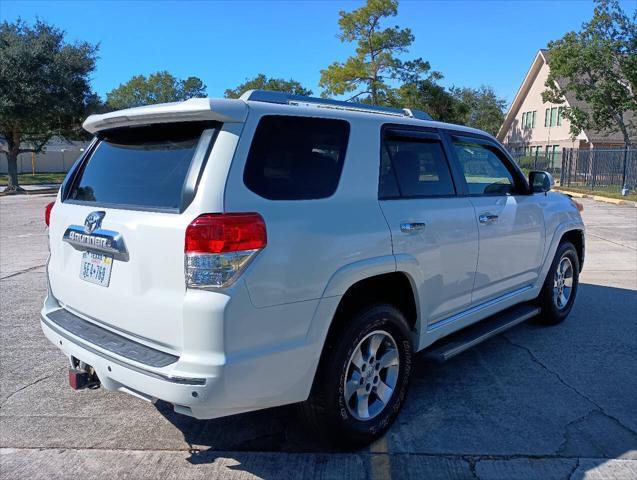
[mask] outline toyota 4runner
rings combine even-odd
[[[494,137],[476,129],[436,122],[424,113],[254,90],[237,99],[196,99],[90,116],[83,125],[96,138],[69,172],[55,200],[44,212],[49,229],[48,293],[40,316],[44,334],[68,356],[70,385],[76,389],[100,385],[148,400],[170,402],[176,412],[200,418],[212,418],[297,402],[303,417],[329,439],[354,444],[369,442],[383,433],[397,416],[406,394],[416,351],[440,362],[530,317],[550,326],[564,320],[573,306],[584,256],[584,229],[577,204],[565,195],[550,191],[552,180],[547,172],[531,172],[528,180]]]

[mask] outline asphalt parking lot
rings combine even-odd
[[[208,421],[199,421],[176,414],[165,404],[153,405],[129,396],[100,389],[74,392],[67,385],[67,360],[41,333],[38,314],[45,291],[46,234],[42,209],[52,196],[0,197],[0,478],[31,478],[181,478],[349,478],[558,479],[637,478],[637,208],[582,200],[587,231],[587,255],[578,298],[568,321],[556,327],[542,328],[527,322],[439,366],[420,359],[416,362],[415,376],[404,410],[386,436],[369,448],[355,452],[329,452],[299,425],[291,406]]]

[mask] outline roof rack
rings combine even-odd
[[[381,106],[377,106],[359,103],[298,95],[290,94],[284,92],[263,90],[249,90],[239,97],[245,101],[254,101],[270,103],[293,105],[311,105],[324,108],[329,108],[397,116],[402,117],[407,117],[422,120],[432,120],[431,116],[425,112],[413,109],[403,108],[404,109]]]

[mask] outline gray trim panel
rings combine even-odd
[[[447,318],[431,324],[426,328],[428,332],[432,331],[449,324],[457,321],[467,316],[477,313],[486,308],[496,305],[501,302],[511,299],[533,288],[532,284],[518,289],[470,308],[466,310]]]
[[[153,367],[159,368],[167,366],[178,361],[180,357],[163,352],[133,341],[115,333],[86,321],[64,309],[59,309],[48,314],[47,319],[62,329],[92,344],[125,358]]]

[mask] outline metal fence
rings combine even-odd
[[[560,177],[562,168],[562,152],[558,150],[546,153],[544,152],[540,152],[538,148],[532,155],[526,154],[522,151],[514,150],[510,149],[509,151],[512,157],[524,172],[527,173],[532,170],[549,171],[556,179]]]
[[[589,150],[566,148],[563,152],[561,169],[559,177],[561,185],[565,187],[575,187],[589,189],[593,191],[601,191],[616,192],[624,194],[633,193],[637,187],[637,149],[593,149]]]

